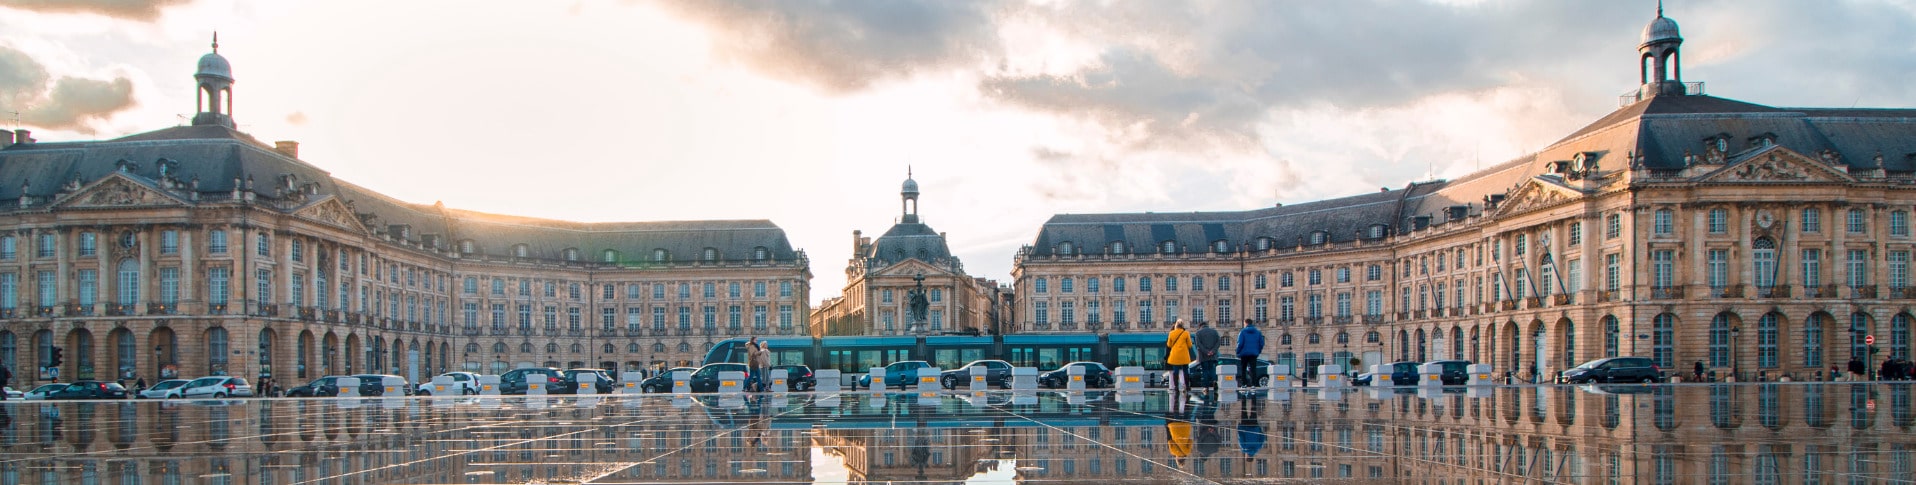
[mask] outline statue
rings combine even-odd
[[[908,298],[908,316],[911,326],[921,331],[925,328],[924,325],[928,317],[929,302],[923,285],[924,277],[921,272],[914,277],[916,284],[915,288],[907,292]]]

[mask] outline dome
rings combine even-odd
[[[219,78],[230,81],[233,80],[230,63],[222,56],[215,52],[202,56],[198,62],[198,67],[195,77],[210,76]]]
[[[1642,36],[1642,44],[1646,45],[1668,40],[1681,41],[1676,21],[1660,15],[1652,20],[1644,29]]]
[[[919,193],[919,188],[916,181],[908,177],[908,179],[902,183],[901,193],[907,195],[915,195]]]
[[[925,224],[919,223],[901,223],[895,225],[873,242],[870,252],[866,256],[892,265],[913,258],[935,264],[940,261],[951,259],[952,255],[944,237]]]

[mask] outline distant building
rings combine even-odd
[[[0,359],[24,379],[47,365],[52,348],[64,348],[61,379],[190,377],[213,374],[278,377],[282,386],[322,375],[375,372],[419,378],[458,369],[495,373],[518,366],[635,368],[694,362],[713,341],[735,335],[801,335],[808,310],[810,273],[805,253],[793,249],[781,228],[766,220],[590,223],[495,215],[399,201],[341,180],[299,159],[296,142],[267,145],[237,130],[231,114],[232,70],[216,48],[199,61],[200,108],[192,124],[102,141],[40,143],[23,130],[0,138]]]
[[[1701,84],[1681,80],[1678,26],[1660,13],[1644,30],[1636,56],[1643,84],[1623,97],[1624,106],[1541,150],[1463,177],[1331,200],[1235,212],[1056,215],[1015,258],[1017,332],[1163,330],[1174,319],[1211,321],[1229,331],[1248,318],[1266,325],[1267,355],[1282,363],[1303,364],[1471,359],[1523,377],[1544,376],[1604,355],[1651,355],[1664,370],[1689,371],[1695,361],[1722,375],[1812,378],[1853,358],[1870,359],[1863,340],[1873,335],[1881,351],[1872,358],[1909,357],[1911,336],[1910,213],[1916,202],[1916,109],[1777,108],[1704,95]]]
[[[876,241],[853,231],[853,255],[845,269],[847,282],[843,296],[823,301],[811,317],[813,335],[919,335],[953,333],[985,335],[1005,332],[999,323],[1006,320],[1008,291],[993,281],[967,275],[959,259],[951,254],[944,234],[923,223],[918,216],[918,183],[908,176],[901,189],[901,218]],[[923,314],[913,315],[913,299],[922,294]]]

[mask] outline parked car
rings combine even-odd
[[[692,373],[689,383],[690,391],[696,393],[708,393],[717,392],[721,384],[718,373],[735,371],[744,374],[749,373],[749,369],[746,364],[736,363],[713,363],[701,367]],[[742,379],[739,385],[743,385]]]
[[[54,400],[102,399],[125,399],[128,395],[127,389],[116,383],[93,380],[81,380],[68,384],[63,388],[52,390],[45,395],[45,399]]]
[[[22,399],[29,400],[42,400],[47,399],[49,394],[57,390],[63,389],[69,384],[65,383],[50,383],[35,388],[25,393]]]
[[[1011,388],[1011,381],[1012,365],[1002,360],[977,360],[956,369],[943,371],[941,377],[941,383],[945,389],[956,389],[960,386],[969,386],[972,379],[971,370],[974,366],[983,366],[986,370],[985,380],[987,386],[995,386],[1007,389]]]
[[[138,392],[137,398],[148,399],[168,399],[181,397],[181,387],[191,381],[182,379],[170,379],[168,380],[163,380],[144,390]]]
[[[1442,360],[1426,363],[1440,365],[1439,374],[1442,385],[1463,385],[1468,384],[1470,375],[1468,369],[1472,362],[1467,360]]]
[[[1216,365],[1237,365],[1241,362],[1234,358],[1229,358],[1195,363],[1189,368],[1187,376],[1191,387],[1212,387],[1212,381],[1216,376]],[[1255,361],[1256,369],[1255,379],[1244,369],[1238,369],[1238,380],[1240,386],[1250,386],[1263,387],[1269,380],[1268,369],[1271,364],[1268,360],[1259,359]]]
[[[930,364],[924,361],[900,361],[885,366],[884,385],[888,388],[895,386],[902,390],[916,384],[919,369],[930,368]],[[856,387],[868,389],[872,387],[870,375],[868,374],[860,377],[857,381]]]
[[[384,382],[387,377],[399,380],[396,389],[401,390],[402,395],[410,395],[412,387],[403,377],[387,374],[361,374],[352,376],[360,379],[360,396],[385,396],[385,387]]]
[[[468,372],[455,371],[442,374],[440,375],[452,378],[452,384],[448,385],[446,391],[446,395],[476,395],[480,393],[479,374]],[[432,396],[435,384],[429,380],[419,384],[416,388],[414,395]]]
[[[195,379],[180,387],[181,398],[188,398],[211,397],[217,399],[221,399],[229,397],[253,397],[253,387],[242,378],[226,376],[211,376]]]
[[[25,393],[14,389],[10,387],[5,387],[4,390],[8,399],[24,399]]]
[[[313,380],[304,385],[288,389],[283,394],[287,397],[332,397],[338,395],[337,379],[345,376],[325,376]]]
[[[672,374],[678,371],[695,372],[699,369],[690,367],[676,367],[647,378],[640,383],[641,392],[652,393],[663,393],[671,391],[673,386],[672,379]]]
[[[614,387],[613,377],[605,370],[589,368],[563,370],[563,384],[570,389],[569,393],[576,393],[579,387],[578,376],[587,373],[595,374],[594,390],[599,394],[610,394]]]
[[[1569,383],[1654,383],[1663,381],[1661,369],[1656,366],[1652,359],[1643,357],[1608,357],[1586,362],[1563,373],[1563,381]]]
[[[528,382],[546,381],[546,394],[571,394],[571,389],[566,388],[564,374],[559,369],[548,367],[531,367],[510,370],[501,375],[500,390],[503,395],[525,395],[529,389]]]
[[[783,369],[787,371],[787,386],[789,391],[808,391],[816,388],[816,379],[812,369],[806,365],[781,365],[777,366],[773,366],[772,370]]]
[[[1420,377],[1419,370],[1421,363],[1413,361],[1402,361],[1385,364],[1385,372],[1374,376],[1376,381],[1371,385],[1382,385],[1403,386],[1416,385]]]
[[[1356,386],[1370,386],[1375,381],[1379,374],[1374,372],[1363,372],[1351,378],[1351,385]]]
[[[1082,368],[1082,373],[1086,388],[1101,388],[1110,387],[1115,382],[1110,369],[1097,362],[1072,362],[1053,370],[1044,372],[1039,375],[1039,385],[1048,388],[1061,388],[1068,387],[1069,374],[1068,369],[1074,366]]]

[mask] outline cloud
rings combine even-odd
[[[304,126],[309,120],[309,116],[302,111],[296,111],[289,114],[284,118],[286,123],[293,126]]]
[[[152,21],[157,19],[165,7],[190,3],[194,0],[0,0],[0,6],[40,12],[76,14],[94,14],[139,21]]]
[[[876,2],[805,2],[773,0],[664,1],[667,10],[711,28],[718,54],[768,74],[796,79],[836,93],[860,90],[882,80],[975,63],[1000,50],[992,19],[1002,5],[992,1],[952,2],[933,0],[907,0]]]
[[[21,123],[42,129],[69,130],[86,134],[96,133],[93,122],[102,121],[113,114],[134,106],[133,85],[129,78],[119,77],[109,80],[88,79],[62,76],[55,80],[41,64],[23,52],[6,46],[0,46],[0,111],[18,111]]]

